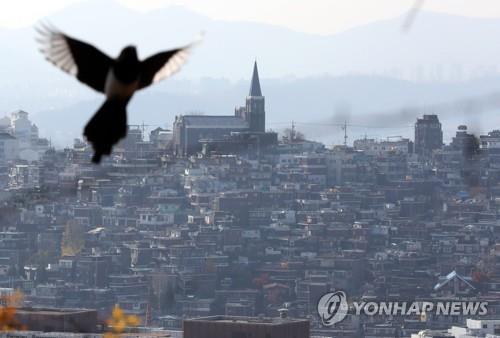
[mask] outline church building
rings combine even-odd
[[[193,154],[202,150],[203,144],[218,144],[231,142],[231,140],[259,139],[265,140],[266,143],[273,142],[278,136],[274,133],[266,133],[265,126],[265,98],[262,94],[258,71],[257,64],[255,61],[249,94],[246,99],[246,105],[235,109],[234,115],[225,116],[223,115],[183,115],[177,116],[174,122],[173,131],[174,152],[179,156],[187,156]]]

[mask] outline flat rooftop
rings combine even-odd
[[[233,316],[211,316],[207,317],[194,318],[183,320],[186,322],[210,322],[225,323],[248,324],[271,325],[281,325],[287,323],[291,323],[308,322],[308,319],[284,318],[255,317]]]
[[[95,312],[95,310],[89,309],[65,309],[47,308],[27,307],[24,307],[16,309],[16,313],[19,314],[32,314],[55,315],[67,315],[84,313]]]

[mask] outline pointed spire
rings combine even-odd
[[[262,95],[259,78],[257,64],[256,60],[254,63],[254,66],[252,78],[249,95],[254,97],[258,96],[258,97],[262,96]]]

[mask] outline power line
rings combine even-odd
[[[302,122],[294,121],[294,125],[316,126],[335,127],[342,127],[340,128],[349,127],[356,128],[379,129],[395,129],[410,128],[414,128],[414,124],[409,125],[391,126],[384,126],[364,125],[360,124],[340,123],[322,123]],[[272,122],[268,125],[290,125],[290,122]]]

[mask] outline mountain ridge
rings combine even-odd
[[[48,20],[72,36],[92,42],[111,55],[116,55],[124,44],[137,43],[141,57],[189,42],[199,31],[206,31],[206,39],[194,52],[186,66],[175,76],[136,96],[130,108],[131,121],[143,121],[163,125],[171,122],[176,114],[194,110],[215,114],[232,114],[233,106],[243,104],[249,85],[253,60],[257,58],[262,87],[267,102],[269,124],[308,119],[324,123],[340,116],[336,111],[349,107],[352,122],[383,112],[397,112],[406,107],[424,110],[441,103],[500,91],[498,74],[500,46],[490,42],[500,34],[500,19],[472,18],[421,11],[408,34],[401,31],[404,15],[371,23],[331,35],[319,35],[294,31],[285,27],[253,22],[237,22],[214,20],[180,6],[169,7],[142,13],[127,8],[113,1],[94,1],[70,6],[49,16]],[[103,99],[101,95],[87,88],[46,62],[37,51],[32,26],[16,29],[0,29],[0,42],[4,48],[4,62],[10,66],[0,68],[0,111],[6,112],[21,108],[28,110],[42,129],[55,133],[51,125],[69,114],[73,116],[70,124],[76,124],[58,132],[79,138],[82,127]],[[74,138],[67,136],[60,139],[65,143]],[[490,104],[488,111],[495,110]]]

